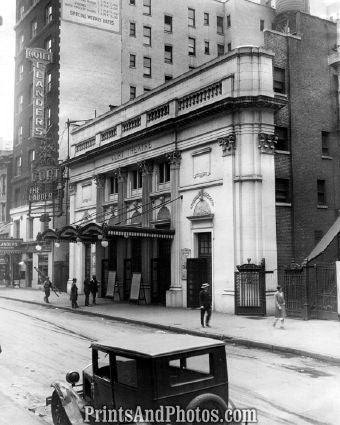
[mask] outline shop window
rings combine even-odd
[[[48,276],[48,255],[44,255],[40,254],[39,256],[38,254],[38,267],[41,272],[45,275]],[[39,284],[43,284],[43,278],[38,273],[38,282]]]
[[[170,165],[167,161],[160,164],[159,165],[159,183],[162,184],[169,182],[170,182]]]
[[[134,54],[130,54],[130,60],[129,64],[130,68],[135,68],[136,66],[136,55]]]
[[[286,92],[285,81],[285,69],[276,67],[275,66],[273,71],[274,85],[274,92],[283,94]]]
[[[151,0],[143,0],[143,14],[146,15],[151,15]]]
[[[326,195],[326,181],[321,179],[318,179],[317,182],[317,205],[319,206],[323,206],[327,205],[326,200],[327,202]]]
[[[129,99],[132,100],[136,98],[136,86],[130,86],[130,95]]]
[[[52,22],[53,18],[53,9],[51,4],[49,4],[45,9],[45,23],[46,25]]]
[[[152,73],[151,70],[151,58],[147,57],[144,57],[143,60],[143,76],[146,77],[151,78]]]
[[[279,203],[290,203],[290,184],[289,179],[276,178],[275,183],[275,192],[276,202]]]
[[[276,150],[281,151],[289,151],[288,131],[288,129],[284,127],[275,126],[275,135],[277,135],[278,139],[277,143],[276,144]]]
[[[205,41],[204,44],[204,53],[207,55],[211,54],[210,53],[210,45],[209,41]]]
[[[143,44],[146,46],[151,46],[151,27],[147,26],[144,26],[143,29]]]
[[[188,8],[188,26],[191,27],[195,27],[195,10],[191,8]]]
[[[219,34],[223,34],[224,32],[224,19],[223,17],[217,16],[217,33]]]
[[[173,46],[169,45],[165,45],[164,48],[164,59],[165,63],[172,64],[173,60]]]
[[[172,30],[173,20],[172,16],[166,15],[164,15],[164,31],[167,32],[172,33]]]
[[[209,26],[209,13],[204,12],[204,25]]]
[[[188,40],[188,52],[189,56],[195,56],[196,54],[196,42],[195,38],[189,37]]]
[[[31,23],[31,39],[35,37],[37,34],[38,28],[38,24],[37,20],[33,20]]]
[[[130,22],[130,31],[129,33],[130,37],[136,37],[136,23],[134,22]]]
[[[220,56],[224,54],[224,45],[222,44],[217,44],[217,55]]]
[[[321,134],[322,144],[322,155],[325,156],[329,156],[330,152],[329,151],[329,132],[324,131],[323,130]]]

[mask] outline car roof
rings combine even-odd
[[[134,334],[130,333],[115,333],[113,337],[109,340],[105,340],[96,342],[92,342],[91,347],[107,351],[111,351],[123,354],[131,354],[136,357],[158,357],[166,355],[184,353],[204,349],[224,346],[226,343],[210,338],[200,337],[184,334],[168,334],[162,333]]]

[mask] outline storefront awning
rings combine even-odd
[[[127,225],[123,226],[119,225],[99,225],[95,223],[91,223],[84,226],[66,226],[58,230],[49,229],[41,235],[42,240],[52,240],[72,242],[77,242],[77,241],[93,243],[104,238],[109,240],[118,237],[137,237],[150,238],[173,239],[175,232],[173,229],[161,229],[137,226],[131,226]]]
[[[317,244],[308,256],[305,261],[307,263],[311,261],[323,253],[326,249],[331,243],[340,231],[340,215],[337,219]]]

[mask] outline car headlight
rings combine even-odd
[[[74,385],[80,380],[80,376],[78,372],[72,371],[74,372],[68,372],[66,375],[66,381],[71,384]]]

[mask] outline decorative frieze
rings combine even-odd
[[[178,165],[179,167],[181,160],[181,153],[179,150],[175,149],[175,150],[171,152],[166,154],[167,161],[171,164],[169,165]]]
[[[275,146],[278,140],[278,136],[273,134],[260,133],[258,136],[259,142],[258,148],[260,149],[262,153],[273,154],[275,150]]]
[[[235,133],[232,133],[227,136],[225,136],[217,139],[219,144],[222,148],[223,156],[232,155],[233,155],[236,149],[236,137]]]

